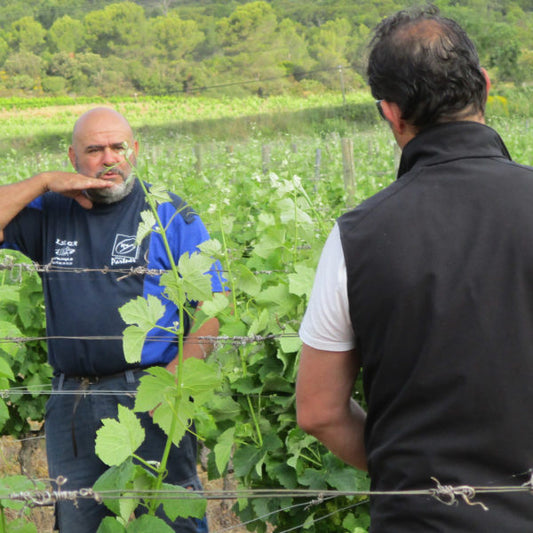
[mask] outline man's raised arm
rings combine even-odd
[[[22,209],[39,196],[49,191],[53,191],[75,199],[83,208],[90,209],[93,204],[85,195],[83,191],[92,188],[108,188],[113,184],[101,179],[91,178],[72,172],[53,171],[55,172],[42,172],[22,181],[16,183],[0,186],[0,243],[4,240],[4,229],[9,223]]]

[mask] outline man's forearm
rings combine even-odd
[[[0,186],[0,224],[1,240],[3,240],[3,230],[16,215],[28,204],[47,190],[46,185],[46,179],[45,174],[38,174],[30,178],[16,183]]]
[[[74,172],[52,171],[37,174],[25,180],[16,183],[0,186],[0,243],[4,240],[3,230],[9,223],[22,209],[39,196],[48,191],[52,191],[74,199],[84,208],[88,209],[92,207],[92,202],[85,196],[84,191],[91,188],[104,188],[113,187],[112,183],[96,178],[90,178]]]
[[[304,343],[301,354],[296,389],[297,422],[302,429],[314,436],[336,455],[349,464],[366,471],[366,460],[364,442],[364,433],[366,414],[353,398],[353,389],[359,370],[359,361],[355,350],[335,352],[316,349]]]
[[[362,408],[353,399],[348,408],[341,418],[331,420],[323,425],[314,427],[308,431],[321,442],[334,454],[348,464],[365,471],[367,470],[366,456],[364,442],[364,431],[366,418],[366,414]]]

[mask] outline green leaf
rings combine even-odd
[[[294,267],[296,272],[288,275],[289,281],[289,289],[291,293],[300,296],[310,296],[315,276],[315,270],[302,264],[298,264]]]
[[[229,396],[214,394],[207,406],[208,410],[216,419],[220,418],[225,419],[226,417],[229,419],[234,419],[239,416],[241,410],[239,404]]]
[[[261,212],[257,218],[257,232],[260,233],[265,231],[270,228],[275,227],[276,221],[274,215],[268,212]]]
[[[308,487],[313,490],[324,490],[327,488],[326,479],[326,472],[322,470],[317,470],[308,468],[304,471],[303,475],[299,476],[298,480],[301,485]]]
[[[119,311],[124,321],[128,324],[135,324],[126,328],[123,333],[123,349],[126,361],[129,363],[136,363],[140,361],[143,346],[149,332],[153,329],[157,322],[163,315],[165,311],[164,305],[156,296],[150,295],[146,298],[138,297],[122,306]]]
[[[181,277],[177,277],[172,270],[161,275],[160,281],[160,285],[164,287],[164,292],[165,296],[177,306],[183,306],[186,302],[186,296],[184,288],[184,281]]]
[[[194,491],[179,486],[163,483],[162,486],[163,490],[176,493],[177,497],[163,500],[162,504],[166,515],[173,521],[179,516],[182,517],[190,517],[201,518],[205,515],[207,504],[207,500],[199,494],[195,494]],[[179,497],[184,493],[188,493],[188,497],[184,498]]]
[[[234,455],[234,461],[235,475],[239,477],[246,477],[254,467],[258,476],[262,477],[262,467],[269,454],[282,448],[282,442],[274,432],[263,432],[263,443],[261,447],[251,446],[246,446],[238,448]]]
[[[30,391],[33,390],[34,391],[31,395],[34,399],[40,396],[42,388],[42,384],[51,380],[52,374],[52,368],[47,364],[40,364],[33,374],[29,375],[29,377],[24,380],[24,384]]]
[[[235,283],[239,290],[253,297],[257,296],[259,294],[261,287],[261,282],[244,264],[237,263],[232,266],[232,272],[235,277]]]
[[[310,216],[298,207],[295,207],[294,201],[289,198],[284,198],[277,202],[277,207],[280,213],[280,218],[281,222],[285,225],[296,220],[296,222],[300,225],[308,226],[314,224]]]
[[[270,319],[270,315],[267,309],[263,309],[258,317],[254,319],[248,331],[248,336],[253,336],[257,335],[262,332],[266,329],[269,323]]]
[[[127,533],[174,533],[174,530],[161,519],[155,516],[147,515],[145,514],[140,517],[129,524],[126,529]]]
[[[262,383],[256,384],[254,381],[253,377],[247,376],[247,377],[236,380],[233,383],[233,387],[235,391],[241,394],[255,394],[261,392],[262,388]]]
[[[234,470],[236,477],[243,478],[247,476],[255,465],[259,460],[262,454],[261,450],[254,446],[250,445],[240,447],[235,451],[234,458]]]
[[[212,268],[213,260],[198,253],[190,254],[187,252],[180,257],[178,264],[178,270],[183,280],[184,289],[187,295],[187,299],[193,301],[202,301],[211,299],[212,294],[211,277],[207,272]]]
[[[10,337],[11,338],[19,338],[23,336],[19,329],[13,324],[11,322],[0,320],[0,338]],[[0,345],[0,349],[7,353],[13,357],[18,353],[19,347],[16,341],[3,341]]]
[[[104,463],[110,466],[117,465],[121,463],[133,455],[145,439],[145,433],[138,419],[132,411],[123,406],[118,405],[118,421],[113,419],[107,418],[102,420],[103,425],[97,432],[95,451],[98,456]]]
[[[229,308],[229,299],[225,294],[221,293],[214,293],[211,298],[211,293],[210,295],[210,299],[204,300],[201,307],[201,311],[208,317],[214,317],[218,315],[225,309]]]
[[[347,465],[331,453],[328,453],[323,459],[323,463],[326,474],[326,481],[333,487],[341,491],[360,490],[368,490],[369,486],[369,476],[364,472]]]
[[[283,283],[278,284],[267,288],[260,293],[257,298],[257,302],[259,305],[276,312],[282,316],[287,314],[292,315],[295,305],[298,301],[298,297],[290,294],[287,285]]]
[[[126,533],[126,530],[122,524],[114,517],[110,517],[108,516],[103,519],[98,528],[96,533]]]
[[[286,238],[286,232],[284,228],[278,228],[274,227],[269,230],[269,233],[261,236],[261,237],[254,247],[254,253],[264,259],[268,258],[271,254],[284,246]]]
[[[232,453],[234,442],[235,427],[231,427],[218,436],[217,443],[214,447],[215,459],[218,472],[222,477],[224,473]]]
[[[43,490],[45,485],[41,482],[35,482],[23,475],[18,475],[14,476],[11,476],[0,478],[0,507],[9,508],[17,510],[23,509],[26,505],[26,502],[7,499],[10,494],[34,490]]]
[[[169,395],[171,396],[175,394],[175,389],[177,388],[176,377],[165,368],[161,367],[153,367],[146,370],[147,375],[141,377],[136,397],[134,410],[137,412],[150,411],[163,401],[165,396]]]
[[[139,224],[136,237],[136,243],[139,244],[152,232],[152,230],[156,223],[155,217],[151,210],[145,210],[140,213],[141,217],[141,221]]]
[[[127,363],[137,363],[141,361],[142,351],[149,330],[132,325],[126,328],[123,333],[123,351],[125,359]]]
[[[303,529],[308,529],[312,527],[315,523],[315,513],[313,512],[308,516],[302,526]]]
[[[7,406],[4,401],[4,400],[0,398],[0,430],[2,429],[5,424],[9,419],[9,412]]]
[[[148,297],[144,298],[140,296],[128,302],[119,308],[120,315],[126,324],[135,324],[142,328],[152,329],[155,326],[159,319],[163,317],[165,310],[164,304],[155,295],[148,295]]]
[[[160,204],[173,201],[169,195],[167,190],[164,185],[159,184],[155,184],[150,186],[149,193],[156,202]]]
[[[183,362],[183,393],[194,398],[195,403],[199,404],[203,404],[212,397],[214,392],[221,385],[221,379],[215,367],[209,365],[203,360],[191,357],[187,359]]]
[[[178,394],[178,389],[176,381],[176,376],[164,368],[160,367],[154,367],[146,370],[148,374],[140,378],[140,384],[138,388],[135,404],[135,412],[149,411],[160,405],[156,411],[156,414],[160,408],[173,410]],[[216,368],[199,359],[189,358],[183,362],[183,383],[181,391],[181,397],[180,409],[184,409],[188,416],[195,409],[186,405],[190,402],[189,397],[193,397],[196,405],[201,405],[212,398],[216,389],[220,386],[221,379]],[[183,420],[188,420],[180,413],[179,418]],[[188,423],[183,424],[188,427]]]
[[[277,464],[274,468],[269,468],[269,472],[273,478],[277,480],[281,485],[283,487],[287,489],[295,489],[298,487],[298,483],[296,474],[295,470],[285,463]]]
[[[14,375],[9,364],[4,358],[0,356],[0,377],[4,377],[9,379],[14,380]]]
[[[354,469],[349,467],[341,468],[331,471],[327,470],[327,474],[326,479],[329,485],[336,489],[340,491],[353,491],[357,483],[357,473]]]
[[[18,285],[0,285],[0,302],[5,303],[9,302],[14,303],[18,303],[20,299],[20,289]]]
[[[214,239],[210,239],[198,245],[198,247],[202,253],[209,257],[217,259],[223,259],[224,255],[221,244],[218,240]]]
[[[179,402],[173,401],[168,401],[158,406],[154,412],[153,417],[154,422],[159,425],[164,432],[170,437],[176,446],[180,445],[181,440],[190,426],[192,420],[193,420],[196,408],[189,398],[180,397]]]
[[[96,491],[104,493],[109,490],[114,490],[127,489],[133,487],[133,481],[138,473],[138,467],[132,463],[131,457],[117,466],[113,466],[105,471],[97,480],[92,488]],[[139,499],[124,499],[104,498],[104,504],[115,514],[119,516],[126,522],[131,513],[139,503]]]
[[[297,333],[291,326],[286,325],[283,330],[283,334],[291,336],[282,336],[280,339],[280,345],[283,352],[287,353],[298,352],[302,346],[302,342]],[[290,334],[294,334],[293,336]]]
[[[5,533],[37,533],[37,529],[34,524],[22,518],[19,518],[9,522],[7,532]]]
[[[140,379],[135,406],[135,411],[148,411],[154,409],[153,418],[154,422],[160,426],[166,434],[170,436],[174,444],[178,445],[194,417],[197,407],[191,400],[189,394],[192,383],[188,383],[182,390],[178,401],[178,388],[176,382],[176,377],[164,368],[156,367],[147,370],[148,374]],[[206,389],[211,388],[209,395],[213,394],[212,382],[209,376],[214,370],[206,371],[207,375],[199,379],[192,377],[198,370],[188,373],[186,367],[190,365],[189,361],[196,361],[205,365],[205,362],[192,358],[184,362],[184,379],[185,383],[190,378],[198,389],[195,394],[198,405]],[[174,426],[174,432],[170,435],[174,418],[177,422]]]

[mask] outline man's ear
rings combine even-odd
[[[481,71],[485,80],[486,84],[486,88],[487,96],[489,92],[491,87],[491,82],[488,74],[485,68],[481,67]]]
[[[389,102],[385,100],[381,100],[381,107],[386,120],[388,121],[394,131],[399,134],[403,134],[405,130],[406,124],[405,120],[403,120],[401,110],[397,104],[393,102]]]
[[[402,118],[402,112],[397,103],[381,100],[381,107],[384,115],[400,148],[403,148],[409,141],[415,137],[418,132],[417,128],[413,126],[408,122]]]
[[[76,158],[73,146],[71,145],[68,150],[68,156],[73,168],[76,169]]]

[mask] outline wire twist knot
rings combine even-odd
[[[437,484],[436,488],[430,490],[431,496],[443,504],[450,506],[457,505],[458,503],[457,496],[461,497],[465,503],[471,506],[478,505],[486,512],[490,509],[481,502],[476,502],[472,501],[476,495],[475,489],[473,487],[466,485],[456,487],[449,485],[442,485],[437,478],[431,477],[432,480]]]

